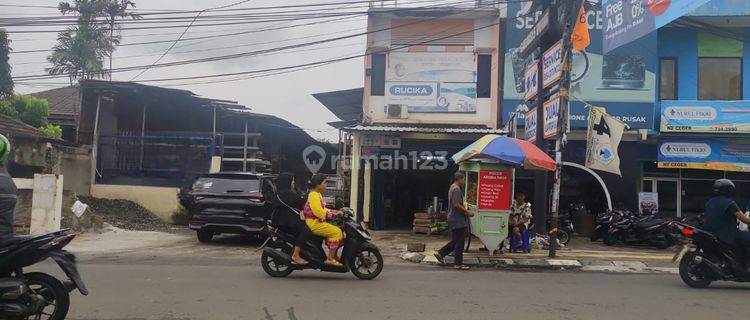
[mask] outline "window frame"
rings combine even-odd
[[[477,65],[476,98],[491,98],[492,94],[492,54],[477,54]],[[487,69],[482,68],[482,62],[487,62]],[[483,90],[480,92],[480,83]]]
[[[679,77],[678,58],[674,56],[667,56],[665,57],[659,57],[659,66],[658,89],[659,87],[658,96],[658,101],[671,100],[679,100]],[[661,95],[662,93],[662,61],[672,61],[674,64],[674,82],[673,99],[662,99]]]
[[[744,96],[743,90],[744,78],[744,74],[743,70],[744,66],[744,57],[716,57],[706,56],[704,57],[698,57],[696,64],[697,79],[696,88],[696,99],[700,101],[732,101],[743,100]],[[739,60],[739,97],[736,99],[701,99],[700,94],[701,72],[700,63],[702,59],[727,60]]]

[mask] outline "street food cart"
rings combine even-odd
[[[452,156],[455,162],[459,164],[459,170],[464,173],[466,180],[464,193],[466,207],[475,214],[470,220],[471,233],[479,238],[490,251],[498,247],[501,242],[508,236],[508,223],[510,214],[514,184],[514,169],[520,167],[530,170],[536,170],[555,171],[557,166],[554,160],[536,146],[526,141],[499,135],[486,135]]]

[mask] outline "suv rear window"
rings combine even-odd
[[[256,177],[202,177],[197,179],[192,188],[195,191],[201,192],[224,193],[252,193],[260,191],[260,180]]]

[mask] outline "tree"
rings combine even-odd
[[[77,25],[69,27],[64,31],[58,34],[58,43],[53,48],[53,52],[47,59],[53,66],[47,70],[51,75],[68,74],[71,84],[78,79],[104,78],[107,74],[103,67],[103,62],[105,58],[111,57],[115,48],[120,42],[121,36],[114,33],[119,27],[116,22],[117,17],[136,17],[127,13],[127,8],[134,5],[133,1],[123,0],[72,0],[68,2],[61,2],[57,8],[63,15],[72,14],[77,16]],[[114,10],[114,2],[121,6],[121,10]],[[108,23],[103,24],[101,18]]]
[[[5,30],[0,28],[0,101],[9,98],[13,93],[14,85],[12,80],[11,71],[11,67],[9,63],[9,54],[11,50],[10,45],[10,41]]]
[[[118,30],[118,37],[120,37],[119,32],[120,26],[116,22],[118,18],[125,19],[127,18],[132,19],[141,19],[140,15],[128,11],[129,7],[135,8],[136,7],[134,2],[129,0],[105,0],[104,11],[106,14],[106,19],[109,26],[109,32],[110,40],[114,42],[115,36],[115,31]],[[109,78],[112,79],[112,53],[109,54]]]
[[[8,101],[0,101],[0,113],[13,117],[16,117],[25,123],[35,127],[40,127],[46,125],[49,114],[49,110],[48,101],[45,99],[41,99],[26,95],[16,95],[11,97]]]

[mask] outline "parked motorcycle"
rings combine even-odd
[[[70,298],[69,293],[77,288],[82,295],[88,295],[88,291],[79,274],[77,269],[74,255],[62,249],[72,241],[75,235],[66,230],[35,237],[16,237],[0,242],[0,319],[41,319],[60,320],[65,319],[69,309]],[[61,281],[54,277],[45,273],[37,272],[24,273],[23,268],[27,267],[42,261],[49,258],[57,263],[67,276],[69,280]]]
[[[333,218],[331,222],[342,228],[345,238],[341,256],[343,267],[335,267],[324,264],[326,254],[322,246],[323,238],[313,236],[301,249],[301,256],[310,263],[302,266],[291,263],[291,256],[296,236],[274,227],[268,222],[269,237],[262,246],[261,265],[264,271],[272,277],[285,277],[297,270],[313,269],[328,272],[346,273],[350,271],[358,278],[364,280],[370,280],[375,278],[382,272],[384,261],[379,249],[371,241],[371,236],[364,226],[355,221],[352,209],[348,208],[342,208],[342,215]]]
[[[688,240],[673,257],[673,261],[679,261],[679,273],[682,280],[689,286],[695,288],[706,288],[711,282],[719,280],[741,282],[750,282],[750,273],[747,269],[750,264],[750,248],[743,248],[723,243],[712,234],[696,227],[680,222],[672,222],[671,225],[677,228]]]
[[[644,217],[633,214],[623,217],[617,221],[611,224],[609,229],[605,235],[603,240],[606,245],[613,245],[619,242],[630,244],[645,244],[653,246],[659,249],[665,249],[677,243],[672,234],[669,221],[661,219],[653,219],[649,216]]]
[[[577,209],[578,204],[571,204],[567,210],[561,210],[560,214],[558,218],[557,239],[560,244],[567,245],[570,241],[575,233],[574,228],[572,211]],[[550,230],[552,225],[551,220],[549,216],[546,222],[546,226],[547,230]],[[535,230],[535,220],[532,220],[528,228],[530,230]]]
[[[590,236],[590,241],[594,242],[598,240],[603,238],[608,232],[612,223],[619,221],[622,216],[622,211],[617,211],[609,210],[598,214],[595,219],[596,224],[594,229]]]

